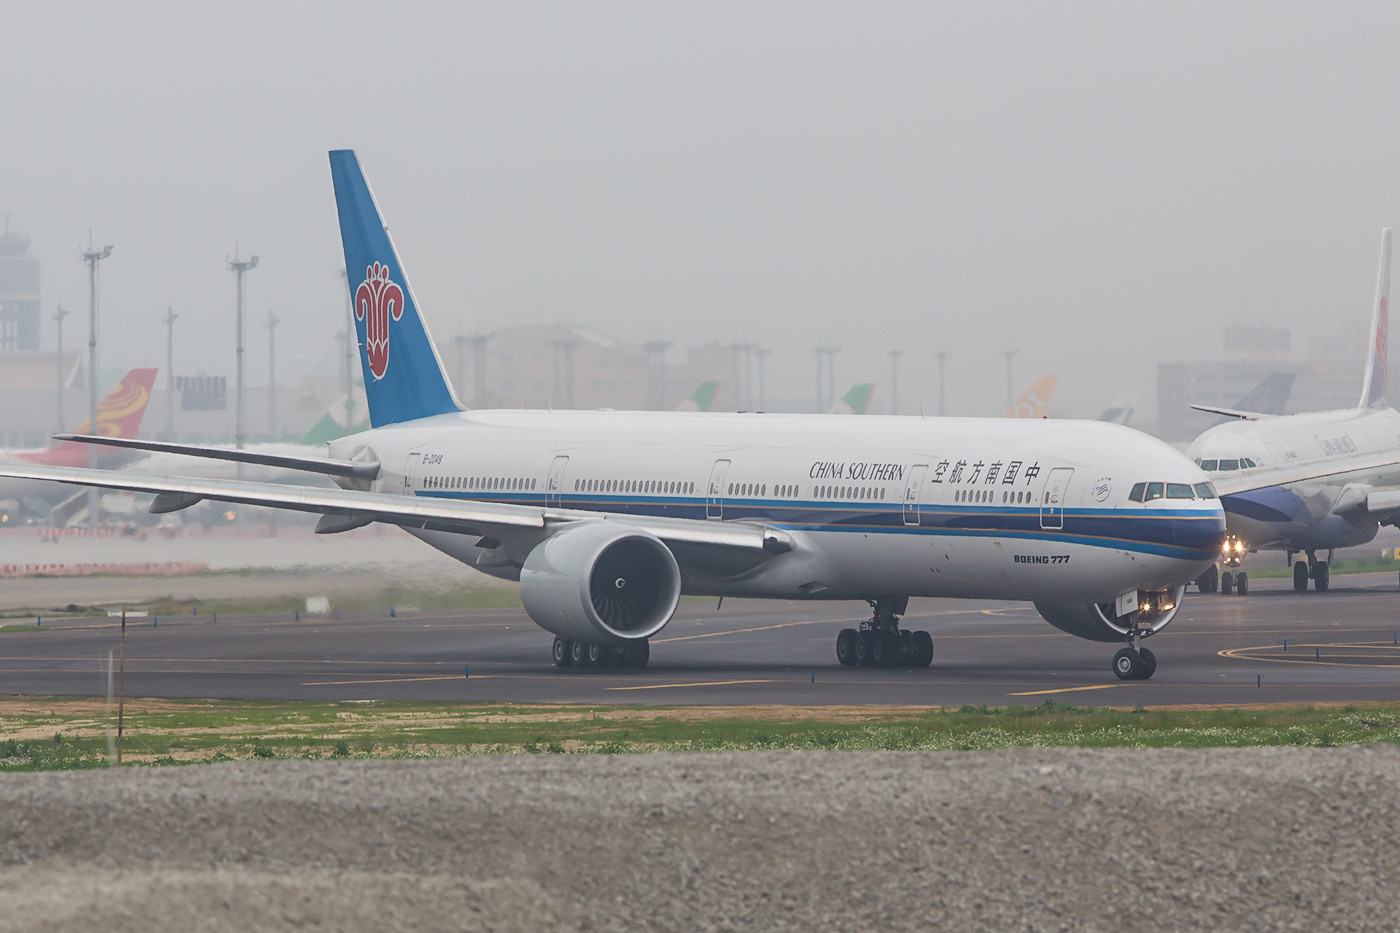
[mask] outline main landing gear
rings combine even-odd
[[[873,610],[872,618],[860,624],[859,630],[851,628],[844,629],[839,633],[836,644],[837,659],[842,666],[929,667],[933,657],[932,639],[926,631],[901,630],[898,625],[899,617],[907,611],[908,597],[867,600]]]
[[[1334,553],[1329,549],[1326,561],[1317,559],[1314,551],[1307,551],[1307,560],[1298,560],[1293,563],[1293,584],[1296,592],[1307,592],[1309,578],[1313,581],[1314,589],[1319,592],[1324,592],[1328,590],[1330,583],[1330,563]],[[1288,556],[1292,559],[1292,551]]]
[[[564,639],[556,636],[553,645],[553,663],[560,668],[611,668],[640,669],[645,667],[649,659],[649,644],[647,640],[634,641],[624,645],[604,645]]]

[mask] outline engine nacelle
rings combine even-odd
[[[1036,601],[1034,605],[1041,616],[1053,626],[1077,637],[1102,642],[1122,642],[1133,633],[1143,636],[1154,634],[1169,624],[1179,610],[1185,591],[1185,585],[1179,585],[1167,590],[1155,591],[1138,591],[1139,610],[1118,617],[1114,603],[1074,604]]]
[[[666,545],[650,533],[599,520],[576,524],[548,537],[529,552],[520,571],[521,599],[531,620],[556,636],[577,641],[620,644],[650,637],[668,623],[678,604],[682,582],[677,561]]]

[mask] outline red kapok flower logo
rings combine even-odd
[[[402,288],[390,279],[387,266],[375,261],[372,266],[367,267],[365,280],[357,287],[354,302],[355,319],[366,321],[366,350],[371,372],[375,379],[381,379],[387,371],[389,355],[389,322],[391,317],[396,321],[402,318],[405,297]]]

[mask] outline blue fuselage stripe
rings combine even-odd
[[[1059,512],[1060,521],[1044,521],[1040,507],[920,505],[917,523],[908,523],[900,505],[885,503],[839,503],[804,500],[725,500],[722,505],[723,521],[756,521],[782,528],[814,532],[953,536],[958,537],[1001,537],[1092,546],[1194,560],[1208,559],[1218,554],[1225,527],[1222,515],[1184,509],[1133,510],[1068,508]],[[688,497],[573,496],[555,497],[553,504],[563,508],[620,514],[704,520],[710,507],[704,499]],[[539,493],[484,494],[457,490],[422,490],[417,495],[445,499],[539,506],[546,505],[546,496]]]

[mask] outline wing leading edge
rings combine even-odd
[[[378,521],[410,528],[484,536],[535,530],[544,535],[571,522],[605,520],[640,528],[667,542],[715,546],[782,553],[793,549],[791,536],[779,529],[748,523],[725,523],[678,518],[621,515],[580,510],[422,498],[344,489],[323,489],[237,480],[199,479],[77,468],[12,465],[0,466],[0,476],[157,494],[152,511],[174,511],[205,500],[287,509],[334,517],[317,528],[324,532],[341,531]]]

